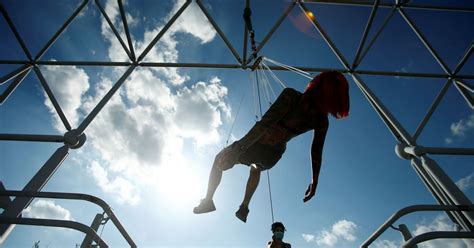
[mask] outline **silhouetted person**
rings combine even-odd
[[[272,237],[272,241],[269,241],[267,245],[267,248],[291,248],[291,244],[283,242],[284,234],[286,230],[284,226],[281,222],[276,222],[272,224],[271,229],[272,233],[273,233]]]
[[[323,147],[327,130],[329,125],[328,113],[338,119],[347,117],[349,113],[349,101],[348,82],[341,73],[332,71],[322,73],[315,77],[308,85],[304,93],[288,88],[284,89],[262,118],[250,130],[243,138],[235,142],[218,153],[213,164],[210,174],[207,192],[206,196],[196,208],[192,211],[197,214],[210,212],[216,209],[212,199],[221,180],[223,171],[230,169],[236,164],[242,164],[250,166],[250,172],[243,201],[236,213],[236,217],[246,223],[249,203],[259,183],[261,171],[272,168],[280,159],[285,151],[287,142],[293,138],[312,129],[314,134],[311,148],[312,170],[312,180],[307,189],[303,201],[306,202],[314,196],[318,182],[318,178],[321,166]]]

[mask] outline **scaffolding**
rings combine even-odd
[[[0,191],[0,207],[4,210],[0,217],[0,240],[7,237],[14,224],[57,226],[72,228],[86,233],[85,244],[95,244],[105,248],[107,244],[96,235],[97,227],[104,218],[111,218],[131,247],[137,247],[105,202],[95,197],[86,195],[51,192],[40,192],[44,186],[66,158],[70,149],[79,149],[86,141],[86,129],[134,70],[141,67],[213,68],[250,70],[255,58],[247,55],[248,35],[246,30],[242,33],[244,42],[241,55],[234,47],[201,0],[195,2],[230,51],[236,62],[232,64],[208,63],[178,63],[144,62],[146,56],[190,4],[194,0],[187,0],[163,27],[141,54],[136,54],[133,45],[122,0],[118,0],[121,20],[126,37],[124,41],[104,9],[100,0],[91,1],[84,0],[36,55],[31,54],[5,7],[0,3],[0,11],[28,60],[0,60],[0,65],[14,65],[18,68],[1,77],[0,84],[10,83],[0,95],[0,104],[4,103],[28,74],[33,71],[50,100],[67,132],[63,135],[20,134],[0,133],[0,140],[7,140],[33,142],[48,142],[63,143],[25,186],[22,191],[10,191],[1,186]],[[311,12],[306,5],[348,5],[372,8],[369,16],[353,61],[348,61],[325,31],[317,19],[308,17],[308,19],[324,40],[340,63],[342,68],[327,68],[295,67],[301,70],[312,72],[336,70],[351,76],[356,85],[395,138],[396,154],[401,158],[409,161],[420,178],[439,205],[420,205],[408,207],[396,213],[370,237],[360,247],[367,247],[402,215],[416,211],[444,211],[459,228],[458,232],[433,232],[413,237],[406,227],[401,224],[399,229],[406,240],[402,247],[414,247],[418,243],[428,240],[440,238],[474,238],[474,221],[473,206],[471,202],[436,162],[428,156],[433,154],[474,156],[474,148],[425,147],[417,144],[417,140],[449,88],[452,84],[469,106],[474,109],[473,85],[465,81],[474,79],[474,75],[459,73],[474,51],[474,43],[470,44],[461,60],[454,68],[449,68],[417,26],[406,10],[424,10],[474,13],[474,8],[421,4],[412,3],[408,0],[397,0],[393,3],[383,3],[378,0],[295,0],[289,2],[288,6],[256,48],[257,53],[265,47],[275,32],[293,9],[298,8],[306,14]],[[93,66],[126,67],[125,72],[80,124],[76,129],[72,128],[40,69],[40,65],[57,66]],[[71,61],[46,61],[41,58],[85,8],[88,4],[96,6],[119,42],[128,57],[129,62]],[[358,66],[389,22],[397,14],[401,16],[432,56],[444,73],[385,71],[361,70]],[[445,79],[446,81],[434,100],[413,134],[409,133],[364,81],[360,75],[371,75],[439,79]],[[98,217],[90,227],[83,224],[53,220],[30,219],[21,217],[21,212],[35,199],[40,197],[89,200],[102,206],[107,216]],[[383,8],[390,10],[380,27],[374,31],[373,23],[378,10]],[[270,70],[286,70],[281,66],[269,66]],[[368,35],[371,31],[375,33],[369,41]],[[15,195],[14,201],[9,199]],[[245,0],[248,7],[249,0]]]

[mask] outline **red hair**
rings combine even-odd
[[[343,74],[339,72],[333,71],[324,72],[314,77],[308,85],[304,93],[315,97],[315,100],[320,102],[322,109],[327,113],[332,115],[338,119],[347,117],[349,114],[350,105],[349,100],[349,86],[347,81]]]

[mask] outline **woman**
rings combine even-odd
[[[249,203],[259,183],[261,171],[272,168],[280,159],[285,151],[287,142],[293,138],[308,131],[313,130],[314,134],[311,150],[312,166],[312,181],[307,188],[303,202],[309,201],[314,195],[316,190],[321,164],[324,141],[329,124],[328,119],[328,113],[338,119],[349,116],[349,101],[348,82],[341,73],[334,71],[321,73],[312,80],[303,93],[290,88],[284,89],[275,102],[262,117],[243,138],[237,141],[217,154],[210,175],[207,194],[193,212],[197,214],[210,212],[216,210],[212,198],[221,180],[223,171],[231,168],[236,164],[242,164],[250,166],[250,172],[243,201],[236,213],[236,217],[245,222],[249,211]]]
[[[286,231],[285,227],[284,227],[283,223],[279,222],[276,222],[272,224],[271,229],[272,233],[273,233],[272,237],[272,241],[269,241],[267,245],[267,248],[291,248],[291,244],[283,242],[284,234]]]

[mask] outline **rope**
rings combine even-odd
[[[226,140],[225,146],[227,147],[228,144],[233,130],[236,122],[237,117],[240,111],[241,106],[245,97],[245,91],[243,91],[242,96],[237,109],[235,116],[230,129],[229,132],[228,136]]]
[[[273,224],[274,222],[274,214],[272,197],[269,170],[266,170],[267,174],[267,179],[269,196],[270,206],[272,221]],[[260,112],[260,117],[264,116],[263,115],[261,100],[260,91],[260,87],[258,79],[257,71],[255,72],[256,76],[256,82],[257,86],[258,100]]]
[[[263,59],[268,61],[274,64],[282,67],[286,69],[294,72],[300,75],[309,79],[314,79],[312,78],[310,73],[304,71],[294,67],[278,62],[268,58],[264,57]]]

